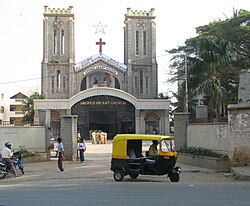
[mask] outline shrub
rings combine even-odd
[[[24,157],[36,156],[36,154],[32,152],[30,152],[22,148],[21,151],[22,157],[23,157],[26,158]]]
[[[214,150],[208,149],[207,149],[199,147],[184,147],[180,148],[179,152],[181,153],[185,153],[193,155],[202,156],[212,157],[217,158],[228,158],[228,156],[227,155],[218,153],[213,151]]]

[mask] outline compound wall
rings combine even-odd
[[[23,148],[31,152],[39,152],[37,153],[47,152],[47,150],[45,144],[45,127],[43,126],[25,126],[21,127],[17,126],[3,126],[5,127],[0,127],[0,151],[3,146],[4,146],[5,142],[9,141],[13,143],[14,144],[13,148],[17,150],[18,149]]]

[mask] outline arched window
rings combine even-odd
[[[143,83],[144,85],[143,80],[143,71],[140,71],[140,94],[143,94]]]
[[[146,93],[148,96],[149,92],[149,80],[147,76],[146,78]]]
[[[80,89],[81,91],[86,90],[86,77],[84,77],[81,83],[81,88]]]
[[[138,94],[138,79],[139,78],[135,77],[134,82],[135,94]]]
[[[51,93],[54,93],[54,84],[55,86],[54,81],[54,76],[52,76],[51,79]]]
[[[54,54],[57,54],[57,32],[55,29],[54,32],[53,40],[54,46]]]
[[[57,85],[57,92],[60,92],[61,82],[61,78],[60,80],[61,76],[61,71],[59,70],[57,70],[57,79],[56,77],[57,83],[56,81]]]
[[[139,31],[136,31],[136,37],[135,37],[136,39],[135,44],[136,42],[135,49],[136,55],[139,55]]]
[[[66,78],[67,77],[63,76],[63,93],[66,93]]]
[[[146,55],[147,43],[147,35],[146,31],[143,31],[143,55]]]
[[[115,78],[115,88],[120,89],[120,85],[118,80],[119,79]]]
[[[152,134],[154,130],[158,133],[159,133],[159,128],[160,116],[156,113],[148,113],[145,117],[144,122],[145,120],[145,133],[147,133]]]
[[[64,54],[64,39],[65,41],[64,37],[65,39],[64,34],[64,30],[62,30],[61,33],[61,54]]]

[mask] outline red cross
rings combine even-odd
[[[96,42],[96,45],[99,45],[99,53],[102,53],[102,45],[105,45],[105,42],[102,42],[102,39],[100,38],[99,42]]]

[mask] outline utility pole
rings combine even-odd
[[[185,77],[185,98],[184,107],[183,111],[186,112],[188,112],[188,75],[187,60],[187,55],[188,54],[184,53],[185,59],[184,58],[185,64],[185,69],[184,67],[185,75],[184,73]]]
[[[184,56],[184,72],[185,88],[185,94],[183,108],[183,112],[188,112],[188,73],[187,58],[187,53],[185,52],[175,52],[178,54],[183,54]],[[173,54],[172,52],[170,53],[169,49],[164,51],[170,54]]]

